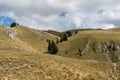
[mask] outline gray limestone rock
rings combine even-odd
[[[18,33],[14,30],[5,28],[6,27],[0,27],[0,31],[4,33],[10,37],[10,38],[14,39],[15,37]]]

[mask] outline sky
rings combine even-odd
[[[50,29],[54,30],[63,31],[73,29],[93,28],[95,29],[98,28],[106,29],[110,28],[119,27],[120,25],[120,0],[0,0],[0,23],[6,25],[4,26],[9,26],[11,22],[13,22],[15,21],[22,25],[24,25],[32,28],[46,30]]]
[[[15,22],[15,20],[9,17],[5,16],[0,16],[0,23],[7,27],[10,27],[11,23]]]

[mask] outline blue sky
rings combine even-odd
[[[7,16],[0,16],[0,23],[7,27],[10,27],[11,23],[14,22],[15,22],[15,20]]]
[[[34,0],[34,3],[33,0],[0,0],[0,16],[7,16],[7,18],[3,17],[0,18],[3,19],[8,19],[7,21],[3,21],[3,22],[7,27],[11,21],[15,21],[14,20],[20,24],[25,25],[32,28],[41,29],[48,30],[46,29],[51,29],[61,31],[72,29],[83,28],[100,28],[104,29],[118,27],[120,26],[120,0],[89,0],[91,1],[85,0]],[[7,22],[9,23],[6,23]]]
[[[66,17],[64,16],[68,13],[65,12],[62,12],[62,14],[61,12],[59,16],[62,17]]]

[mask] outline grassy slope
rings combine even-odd
[[[52,30],[49,30],[45,31],[51,34],[56,35],[60,37],[61,37],[62,33],[63,32],[60,32]]]
[[[84,49],[87,42],[92,43],[101,42],[113,40],[114,41],[120,41],[120,36],[119,38],[120,34],[119,31],[110,30],[106,31],[100,30],[89,30],[91,31],[85,30],[87,31],[79,31],[79,33],[75,35],[72,36],[72,38],[71,36],[67,42],[63,42],[59,44],[58,45],[60,50],[58,54],[59,55],[68,57],[72,57],[82,59],[91,59],[101,61],[106,61],[106,58],[104,54],[98,53],[94,53],[92,49],[91,48],[87,51],[85,52],[83,56],[79,57],[81,56],[76,55],[78,52],[79,47],[80,49]]]
[[[0,72],[3,74],[0,74],[0,79],[8,78],[10,80],[15,80],[13,79],[20,80],[55,80],[84,80],[107,80],[108,78],[112,78],[112,75],[114,75],[114,73],[112,73],[112,64],[107,62],[99,62],[81,61],[76,59],[66,58],[54,55],[42,54],[35,54],[29,53],[22,51],[16,52],[18,51],[14,51],[14,53],[5,53],[7,54],[1,53],[0,56]],[[119,78],[119,73],[117,73],[116,76],[116,80],[120,79]]]
[[[36,53],[37,52],[47,52],[47,46],[48,42],[47,44],[47,39],[54,40],[56,40],[58,37],[54,35],[50,34],[49,34],[46,32],[42,31],[29,28],[28,28],[24,26],[20,26],[16,28],[17,27],[12,28],[8,28],[2,27],[0,25],[0,29],[1,28],[5,30],[13,30],[17,31],[18,34],[17,35],[15,39],[11,39],[9,36],[4,33],[0,31],[0,41],[1,45],[0,43],[1,46],[0,47],[2,51],[2,47],[4,51],[4,48],[10,48],[8,49],[13,48],[23,50],[32,52]]]
[[[46,32],[42,31],[29,28],[23,26],[19,26],[21,27],[15,28],[13,29],[16,30],[18,32],[17,39],[18,39],[23,42],[25,42],[23,43],[33,48],[34,50],[34,52],[46,52],[47,50],[47,39],[54,40],[56,40],[58,37],[54,35],[50,34],[49,34]]]
[[[113,78],[111,77],[115,74],[112,71],[112,67],[113,67],[112,63],[107,62],[103,62],[85,61],[75,59],[60,57],[60,56],[44,54],[42,53],[43,51],[41,50],[45,50],[46,51],[47,44],[46,40],[48,39],[52,39],[56,40],[57,36],[45,33],[45,32],[32,29],[21,26],[22,27],[16,28],[12,28],[17,31],[19,35],[17,37],[15,40],[10,39],[7,35],[1,32],[0,33],[0,78],[1,80],[7,78],[10,80],[66,80],[64,79],[69,80],[94,80],[92,79],[99,80],[106,80],[109,78]],[[120,72],[119,70],[115,70],[117,71],[115,77],[116,75],[116,80],[119,80],[119,72]],[[69,41],[72,41],[72,37],[70,39]],[[78,34],[74,36],[79,36]],[[34,50],[36,52],[33,54]],[[119,65],[120,67],[119,63],[116,65]]]

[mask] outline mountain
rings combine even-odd
[[[119,30],[114,29],[106,30],[86,30],[80,31],[79,30],[77,34],[74,34],[74,29],[73,31],[73,35],[67,39],[69,41],[65,41],[58,44],[57,45],[59,48],[59,52],[55,55],[51,55],[47,53],[47,48],[48,44],[47,39],[56,41],[58,37],[59,40],[61,38],[60,37],[54,34],[52,34],[46,31],[38,30],[26,27],[21,25],[11,28],[5,28],[5,27],[1,25],[0,28],[0,73],[1,71],[0,78],[2,80],[52,80],[101,80],[119,80],[120,78],[120,65],[119,61],[108,61],[108,58],[111,58],[109,54],[107,56],[104,52],[98,53],[94,53],[91,46],[94,42],[99,43],[111,40],[116,42],[117,41],[119,42],[120,38],[119,37]],[[81,49],[85,49],[86,44],[90,45],[88,51],[86,48],[86,52],[81,56],[80,57],[77,53],[79,48]],[[119,56],[118,50],[115,50],[115,55]],[[54,31],[58,34],[60,32]]]

